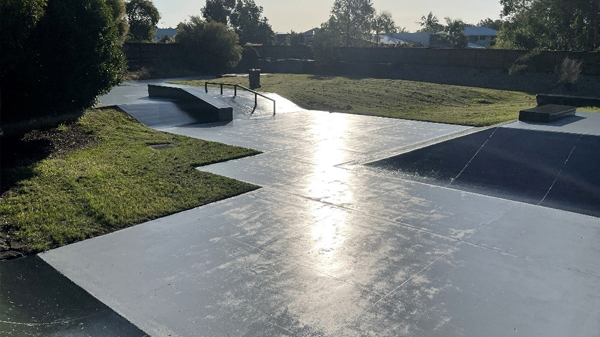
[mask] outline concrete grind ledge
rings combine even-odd
[[[520,111],[519,118],[520,121],[547,123],[553,122],[562,119],[570,117],[575,115],[576,111],[576,107],[572,106],[551,104],[547,104],[545,105],[540,105],[534,108]]]
[[[148,89],[149,97],[154,98],[163,98],[175,100],[180,107],[188,113],[192,113],[199,123],[204,123],[225,122],[233,120],[233,108],[210,96],[199,91],[192,91],[180,86],[164,84],[158,85],[149,84]]]
[[[596,97],[589,97],[573,96],[563,95],[541,94],[536,95],[537,104],[540,106],[552,104],[559,105],[565,105],[578,107],[582,107],[593,106],[600,107],[600,98]]]

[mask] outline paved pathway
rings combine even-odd
[[[471,131],[464,127],[323,112],[305,111],[279,114],[275,118],[239,119],[226,125],[165,127],[165,131],[262,150],[260,155],[198,169],[262,185],[260,190],[48,252],[40,257],[77,284],[151,336],[597,336],[600,327],[600,222],[598,218],[450,189],[361,168],[361,163]]]

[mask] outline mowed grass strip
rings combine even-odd
[[[86,149],[79,150],[62,157],[43,160],[9,168],[3,174],[21,177],[15,185],[0,197],[0,218],[4,226],[34,253],[110,232],[174,213],[254,190],[257,186],[196,170],[195,167],[256,154],[257,151],[160,132],[147,128],[122,112],[113,110],[90,110],[85,113],[75,127],[82,129],[96,139],[96,144]],[[171,143],[176,147],[161,150],[152,149],[148,145]]]
[[[282,74],[261,75],[261,91],[276,93],[307,109],[368,115],[474,126],[486,126],[517,119],[520,110],[536,106],[535,97],[529,94],[518,92],[400,80],[388,79],[335,77],[322,77],[310,75]],[[248,85],[248,77],[229,77],[213,80],[217,82]],[[185,81],[176,83],[191,85],[204,85],[204,81]]]

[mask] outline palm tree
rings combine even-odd
[[[380,34],[390,35],[398,32],[398,27],[395,26],[395,22],[393,21],[392,14],[388,11],[383,11],[375,16],[373,23],[373,29],[375,36],[375,41],[379,46],[380,40]]]
[[[452,43],[454,48],[463,48],[466,46],[467,42],[464,34],[465,24],[462,20],[458,19],[459,20],[454,20],[446,16],[446,26],[443,28],[446,33],[448,38]]]
[[[427,32],[434,33],[442,29],[443,27],[439,22],[438,18],[431,13],[433,12],[429,12],[429,14],[421,17],[421,21],[418,22],[422,28],[421,31],[423,32]]]

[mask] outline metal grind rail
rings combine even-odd
[[[277,115],[276,114],[276,102],[275,100],[257,92],[244,86],[236,84],[227,83],[205,82],[205,92],[208,93],[208,85],[216,85],[220,86],[220,94],[223,95],[223,86],[232,86],[234,89],[234,97],[238,96],[237,95],[237,89],[238,87],[249,92],[253,93],[255,96],[255,104],[251,114],[252,115],[256,109],[258,104],[258,96],[262,97],[273,102],[273,116]]]

